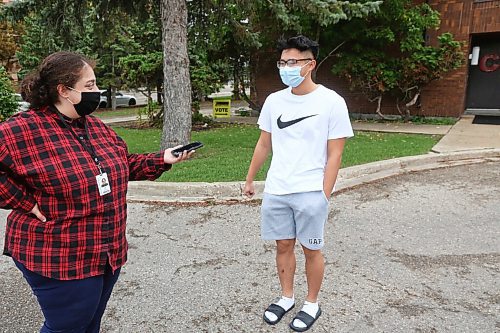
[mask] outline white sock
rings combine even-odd
[[[306,301],[305,301],[303,306],[301,310],[305,312],[314,318],[316,318],[317,313],[319,309],[319,305],[318,302],[314,303]],[[300,320],[296,319],[292,322],[295,327],[304,328],[306,327],[305,323],[304,323]]]
[[[281,296],[281,297],[277,302],[273,302],[283,308],[286,312],[287,311],[295,304],[294,297],[293,295],[290,299],[289,297]],[[273,322],[277,320],[278,318],[274,313],[267,311],[266,310],[264,315],[269,319],[269,320]]]

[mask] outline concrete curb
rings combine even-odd
[[[335,190],[334,192],[341,192],[365,184],[389,177],[420,171],[462,165],[490,162],[500,162],[500,149],[479,149],[477,150],[463,151],[439,154],[433,153],[422,155],[398,158],[370,163],[346,168],[340,170]],[[245,182],[195,183],[182,183],[162,182],[137,181],[129,182],[127,199],[131,201],[152,202],[216,202],[239,201],[249,201],[241,194]],[[255,182],[257,194],[252,199],[261,199],[264,186],[264,181]]]

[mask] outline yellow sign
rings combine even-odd
[[[213,102],[213,117],[216,118],[229,118],[230,116],[230,107],[231,99],[215,99],[214,97]]]

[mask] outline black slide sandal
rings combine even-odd
[[[267,308],[264,313],[263,318],[266,323],[270,325],[274,325],[278,323],[283,317],[285,314],[294,308],[295,304],[290,307],[291,308],[286,311],[285,309],[278,305],[273,303]],[[274,321],[269,320],[266,316],[265,314],[266,310],[276,315],[277,319]]]
[[[293,331],[298,332],[304,332],[310,329],[315,322],[320,316],[322,312],[321,313],[321,308],[318,308],[318,311],[315,318],[303,311],[299,311],[295,317],[292,320],[289,325],[289,326]],[[303,322],[306,326],[307,327],[297,327],[293,325],[293,323],[295,319],[297,319]]]

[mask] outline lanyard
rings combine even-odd
[[[63,117],[60,112],[57,112],[60,119],[65,127],[70,130],[70,131],[73,135],[83,147],[90,155],[94,161],[99,170],[100,174],[102,175],[103,173],[99,159],[92,146],[85,143],[82,138],[79,137],[69,125],[68,125]],[[88,125],[86,119],[84,119],[84,124],[85,132],[87,136],[87,140],[88,140],[90,144],[90,135],[88,129]]]

